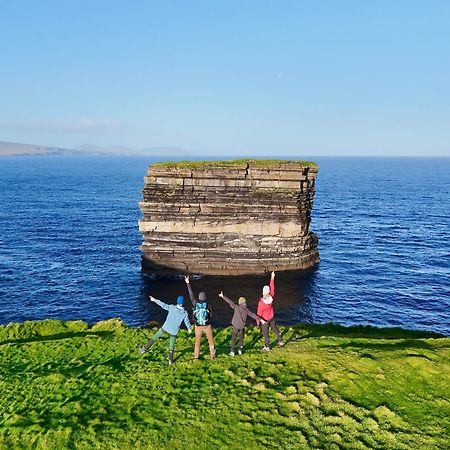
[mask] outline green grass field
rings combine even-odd
[[[444,449],[450,447],[449,424],[450,339],[429,333],[364,327],[345,328],[333,325],[307,325],[282,329],[287,345],[265,354],[261,353],[262,340],[259,329],[248,330],[245,350],[244,356],[228,357],[230,333],[228,329],[215,330],[219,358],[212,361],[206,356],[197,361],[192,359],[193,336],[181,331],[177,344],[175,365],[167,366],[167,339],[161,338],[144,357],[136,350],[152,336],[154,330],[129,328],[117,319],[89,326],[82,322],[29,322],[0,327],[0,421],[0,447],[6,449],[24,448],[51,449],[215,449],[308,449]]]

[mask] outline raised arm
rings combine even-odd
[[[170,309],[169,308],[169,305],[151,296],[150,295],[150,300],[158,305],[162,308],[166,310]]]
[[[189,275],[187,276],[185,276],[185,281],[188,289],[189,295],[191,301],[193,306],[195,307],[197,301],[196,301],[194,293],[190,284],[190,280]]]
[[[230,306],[233,309],[235,309],[236,305],[235,303],[223,294],[223,292],[222,291],[219,295],[219,297],[226,301]]]
[[[276,272],[272,271],[271,276],[269,287],[270,287],[270,295],[271,295],[273,299],[275,295],[275,273]]]

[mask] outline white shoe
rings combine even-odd
[[[235,355],[234,351],[232,351],[228,354],[231,356],[235,356]]]
[[[270,351],[270,347],[268,347],[264,346],[262,350],[266,352]]]
[[[242,349],[239,349],[238,352],[239,355],[242,355],[243,352]]]

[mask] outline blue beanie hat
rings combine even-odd
[[[178,296],[177,301],[177,305],[183,305],[184,303],[184,297],[182,296]]]

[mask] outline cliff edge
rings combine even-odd
[[[233,161],[158,163],[149,166],[147,175],[144,179],[143,200],[139,205],[143,215],[138,227],[144,238],[141,248],[143,270],[220,275],[259,273],[270,270],[292,270],[309,268],[319,261],[317,236],[310,231],[311,210],[313,204],[315,179],[318,171],[317,165],[308,161],[241,160]]]

